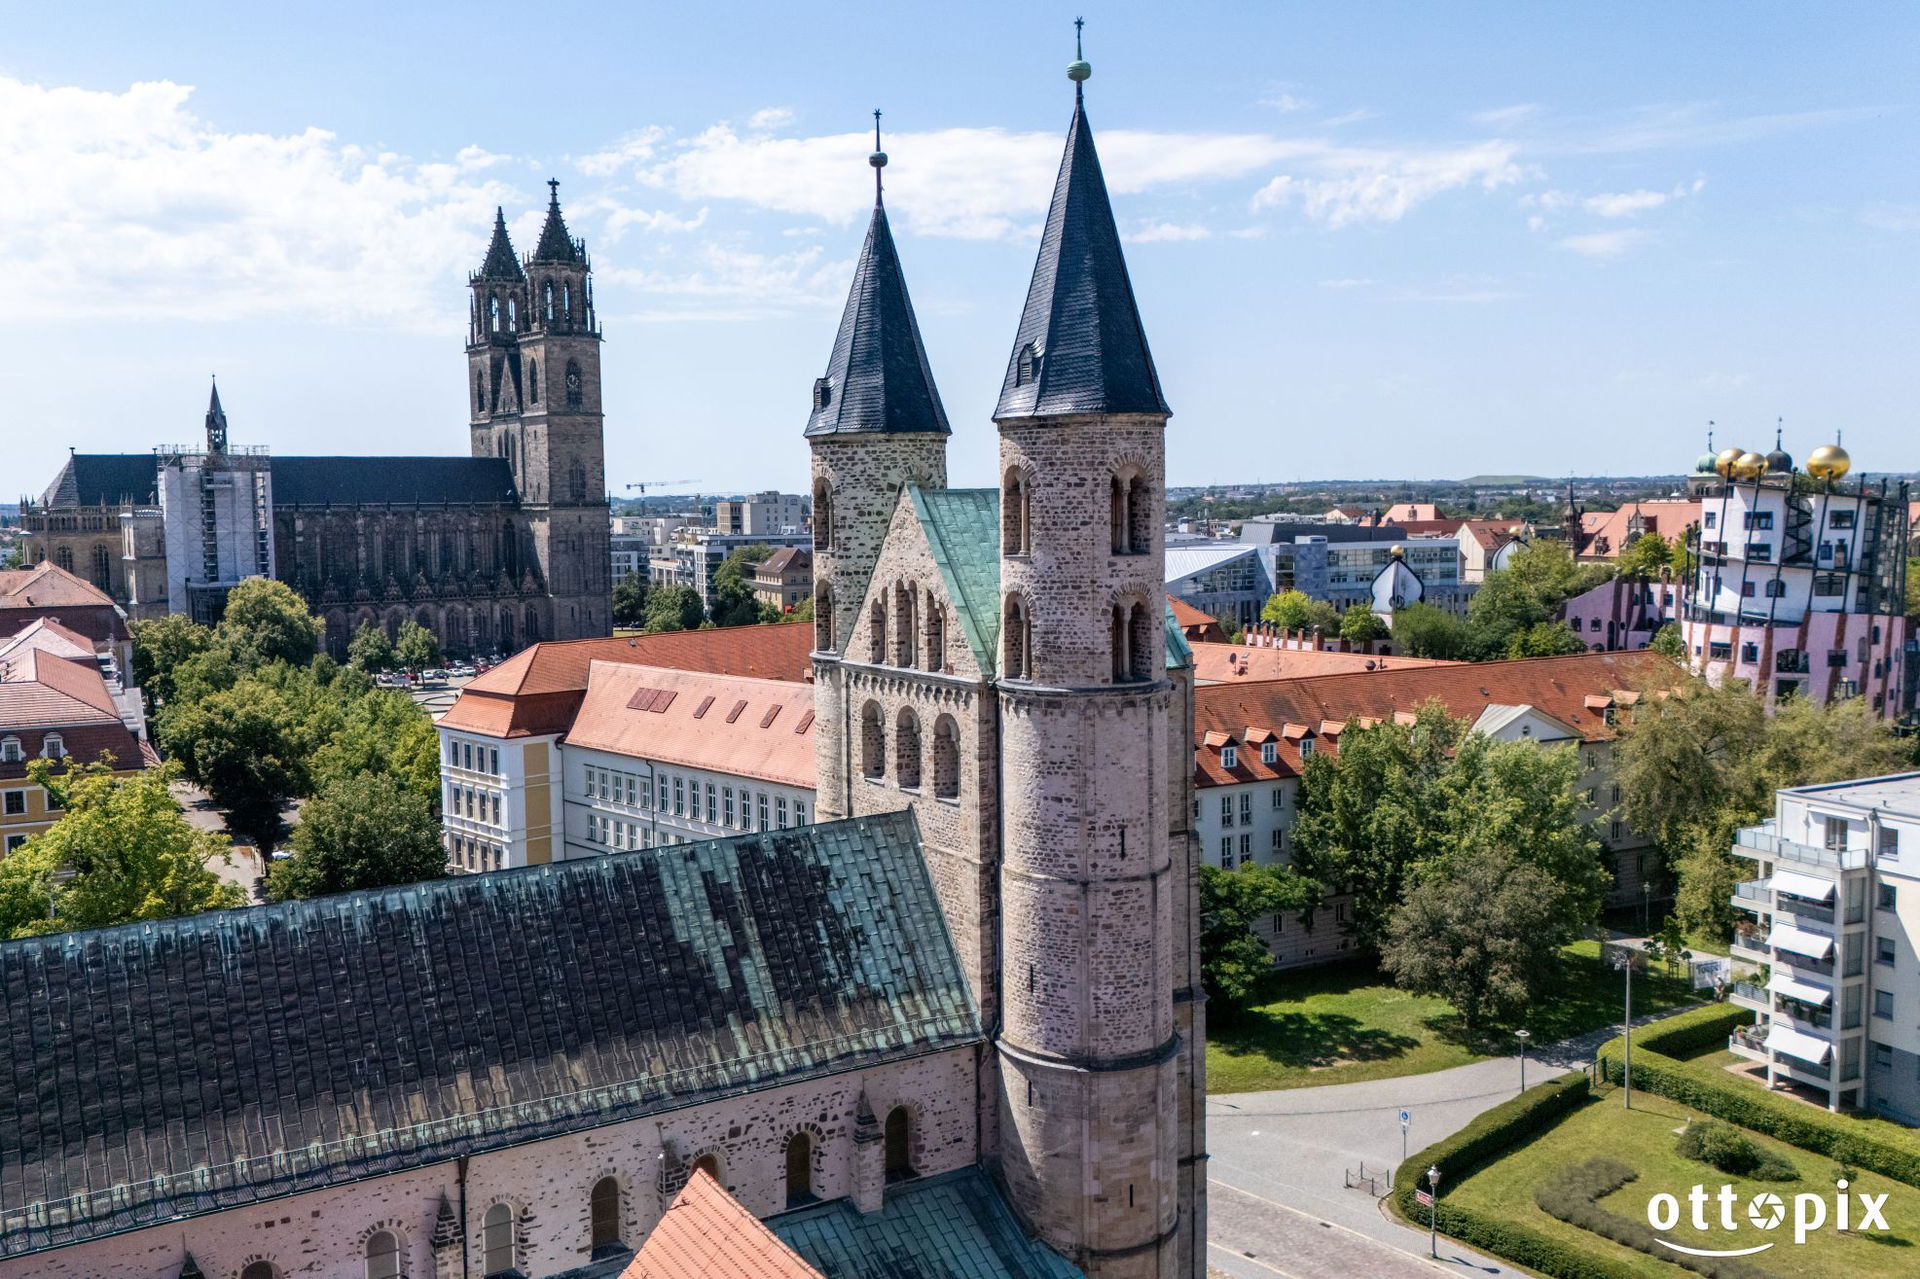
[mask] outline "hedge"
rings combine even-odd
[[[1718,1022],[1708,1016],[1664,1034],[1636,1035],[1632,1058],[1632,1085],[1637,1089],[1666,1097],[1687,1107],[1812,1152],[1837,1158],[1836,1149],[1844,1142],[1847,1159],[1858,1166],[1912,1186],[1920,1186],[1920,1135],[1885,1121],[1837,1115],[1728,1077],[1720,1068],[1677,1059],[1658,1050],[1655,1045],[1699,1048],[1714,1041],[1706,1035],[1709,1027],[1734,1025],[1724,1014]],[[1601,1077],[1611,1083],[1622,1083],[1622,1040],[1616,1039],[1601,1047],[1596,1058]],[[1690,1012],[1670,1020],[1679,1021],[1694,1016]]]
[[[1629,1248],[1713,1279],[1774,1279],[1772,1273],[1743,1258],[1695,1256],[1661,1248],[1655,1231],[1644,1222],[1615,1213],[1596,1202],[1638,1178],[1638,1172],[1626,1165],[1603,1157],[1561,1171],[1534,1192],[1535,1204],[1555,1218]]]
[[[1733,1030],[1753,1021],[1753,1014],[1747,1010],[1728,1003],[1710,1003],[1658,1021],[1634,1036],[1635,1053],[1644,1050],[1675,1058],[1688,1058],[1710,1049],[1723,1050]]]
[[[1577,1073],[1550,1080],[1487,1112],[1460,1131],[1403,1162],[1396,1173],[1393,1204],[1409,1224],[1426,1225],[1430,1210],[1414,1202],[1415,1191],[1425,1188],[1426,1168],[1437,1165],[1442,1171],[1442,1188],[1457,1184],[1514,1145],[1546,1129],[1591,1098],[1591,1084],[1586,1075]],[[1637,1272],[1610,1258],[1506,1218],[1454,1204],[1443,1196],[1437,1210],[1437,1229],[1467,1245],[1531,1268],[1555,1279],[1637,1279]]]

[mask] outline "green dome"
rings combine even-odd
[[[1709,452],[1702,454],[1696,462],[1695,473],[1702,474],[1710,474],[1715,472],[1717,458],[1715,453]]]

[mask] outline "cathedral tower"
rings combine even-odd
[[[826,373],[815,381],[806,433],[811,449],[816,670],[845,654],[903,485],[940,489],[946,486],[946,443],[950,430],[922,343],[883,202],[881,175],[888,160],[881,146],[876,111],[874,208]],[[849,775],[841,745],[832,733],[819,737],[820,763],[817,810],[822,821],[847,816]],[[822,704],[816,714],[827,724],[842,722],[841,708]],[[816,677],[816,698],[832,698],[837,681]]]
[[[1194,1238],[1205,1194],[1185,1171],[1200,1164],[1200,1120],[1188,1104],[1200,1049],[1193,1001],[1174,998],[1189,980],[1191,849],[1170,834],[1186,825],[1169,812],[1188,753],[1177,684],[1168,677],[1164,620],[1164,429],[1169,413],[1143,331],[1082,99],[1088,64],[1075,61],[1076,103],[1032,281],[994,416],[999,431],[1001,652],[997,679],[1004,793],[1001,805],[1001,1168],[1015,1203],[1041,1237],[1097,1279],[1187,1279],[1205,1269]]]
[[[529,623],[525,639],[569,639],[609,634],[611,573],[601,391],[600,334],[594,312],[589,260],[581,242],[570,237],[557,198],[557,182],[550,182],[550,201],[539,243],[523,264],[516,256],[499,212],[483,268],[470,279],[473,300],[469,347],[473,455],[508,460],[526,519],[515,531],[548,599],[545,625]]]

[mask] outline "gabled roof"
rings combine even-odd
[[[33,649],[58,658],[79,662],[91,667],[95,665],[97,650],[94,640],[61,624],[50,617],[39,617],[23,629],[9,637],[0,638],[0,665]]]
[[[0,570],[0,610],[46,610],[58,608],[116,608],[114,601],[98,588],[47,560],[33,567],[17,570]]]
[[[270,462],[275,506],[470,504],[507,505],[519,500],[509,462],[502,458],[422,457],[276,457]]]
[[[917,324],[884,207],[876,202],[825,376],[816,385],[815,402],[804,433],[808,437],[861,433],[950,433]]]
[[[476,278],[505,281],[523,281],[525,276],[511,243],[504,218],[503,210],[497,206],[495,224],[483,264]]]
[[[757,1218],[731,1197],[705,1169],[695,1169],[619,1279],[807,1279],[822,1279],[820,1273],[800,1258]]]
[[[766,680],[595,661],[591,668],[587,693],[566,738],[569,745],[728,773],[810,790],[817,785],[812,684]]]
[[[1169,414],[1138,313],[1116,225],[1083,104],[1077,100],[1028,295],[995,411],[995,420],[1079,413],[1120,413]]]
[[[118,709],[97,667],[28,646],[0,659],[0,731],[29,727],[65,727],[74,725],[120,723]]]
[[[778,1215],[768,1222],[774,1233],[827,1279],[1084,1279],[1082,1272],[1060,1256],[1028,1238],[990,1179],[977,1166],[889,1186],[881,1211],[863,1215],[845,1198]],[[713,1273],[698,1269],[680,1272],[688,1277]]]
[[[532,258],[536,262],[581,264],[585,261],[580,247],[569,235],[557,197],[557,181],[550,182],[550,202],[542,232]]]
[[[119,1231],[444,1162],[734,1095],[978,1044],[983,1035],[908,811],[882,816],[0,944],[0,1079],[13,1102],[0,1110],[0,1256],[18,1256]]]
[[[931,489],[909,484],[908,491],[950,597],[959,613],[962,630],[982,672],[990,675],[995,671],[1000,617],[999,584],[1000,508],[998,491],[990,489]]]
[[[151,505],[158,501],[156,457],[149,454],[71,455],[41,499],[42,506],[51,509],[120,504]]]
[[[1175,545],[1165,549],[1165,581],[1172,583],[1241,558],[1257,558],[1258,552],[1255,546],[1237,542],[1229,544]]]
[[[1397,668],[1456,664],[1433,659],[1372,655],[1364,653],[1264,647],[1201,641],[1192,644],[1196,681],[1203,684],[1276,680],[1365,671],[1385,672]]]

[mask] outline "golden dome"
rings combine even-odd
[[[1851,468],[1850,456],[1844,448],[1837,444],[1819,446],[1809,455],[1805,467],[1807,473],[1820,480],[1837,480],[1847,475]]]
[[[1730,447],[1720,451],[1716,457],[1714,469],[1724,478],[1730,478],[1733,473],[1734,465],[1744,451],[1736,447]]]
[[[1752,452],[1744,452],[1734,461],[1733,469],[1736,476],[1743,479],[1751,479],[1759,476],[1765,471],[1766,461],[1762,455]]]

